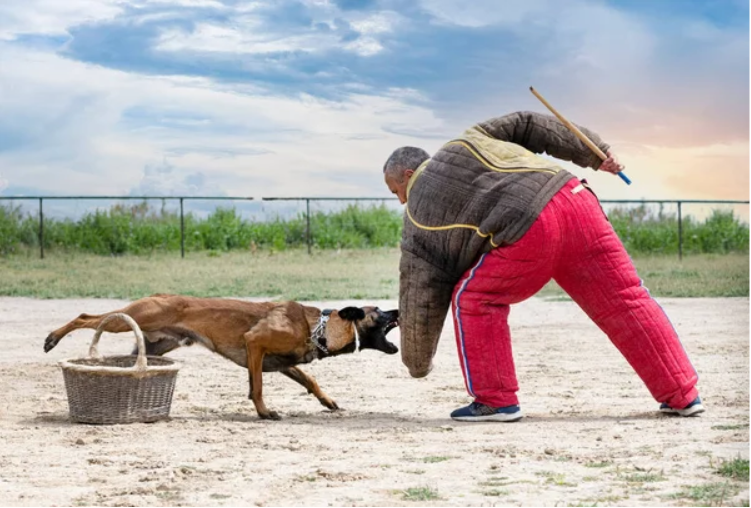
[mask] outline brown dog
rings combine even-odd
[[[121,310],[113,311],[127,314],[135,320],[143,331],[148,355],[162,355],[181,346],[198,343],[248,369],[251,398],[260,418],[279,419],[278,413],[268,410],[262,399],[262,372],[278,371],[302,385],[326,407],[332,410],[338,409],[337,404],[324,393],[312,377],[299,369],[296,365],[363,349],[375,349],[388,354],[395,354],[399,349],[386,339],[386,334],[398,324],[398,310],[382,311],[376,307],[346,307],[339,310],[325,311],[290,301],[257,303],[238,300],[215,298],[200,298],[158,294],[135,301]],[[44,350],[48,353],[65,336],[77,329],[84,328],[96,329],[103,318],[111,313],[97,315],[84,314],[49,334],[45,341]],[[105,331],[114,333],[130,331],[129,325],[115,319],[105,325]]]

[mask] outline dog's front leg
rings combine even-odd
[[[254,404],[259,417],[265,419],[279,420],[280,416],[274,411],[268,410],[263,401],[262,394],[262,373],[263,359],[265,355],[265,351],[253,340],[252,333],[246,334],[247,361],[247,365],[249,373],[250,393],[250,397]]]
[[[297,367],[291,367],[281,371],[281,373],[300,384],[307,389],[309,393],[313,394],[319,401],[324,406],[333,411],[338,410],[339,408],[335,401],[328,397],[321,389],[314,378]]]

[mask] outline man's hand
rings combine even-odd
[[[606,154],[609,157],[603,161],[597,170],[603,171],[614,174],[616,174],[624,170],[625,166],[619,163],[617,157],[609,149]]]

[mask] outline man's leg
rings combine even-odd
[[[554,273],[554,278],[611,340],[644,382],[655,399],[674,408],[683,408],[699,397],[695,387],[698,377],[668,317],[642,284],[631,260],[601,209],[596,197],[588,190],[574,194],[570,192],[559,193],[551,203],[565,228],[564,247]]]
[[[552,277],[552,260],[556,255],[560,239],[555,221],[549,222],[547,208],[521,240],[510,246],[497,248],[482,256],[475,265],[467,271],[455,287],[452,301],[453,319],[460,362],[468,391],[478,403],[493,407],[518,406],[517,392],[518,388],[512,352],[511,337],[507,321],[510,305],[525,300],[539,291]]]

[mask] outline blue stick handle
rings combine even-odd
[[[631,180],[621,171],[622,172],[618,172],[617,174],[626,184],[631,185]]]

